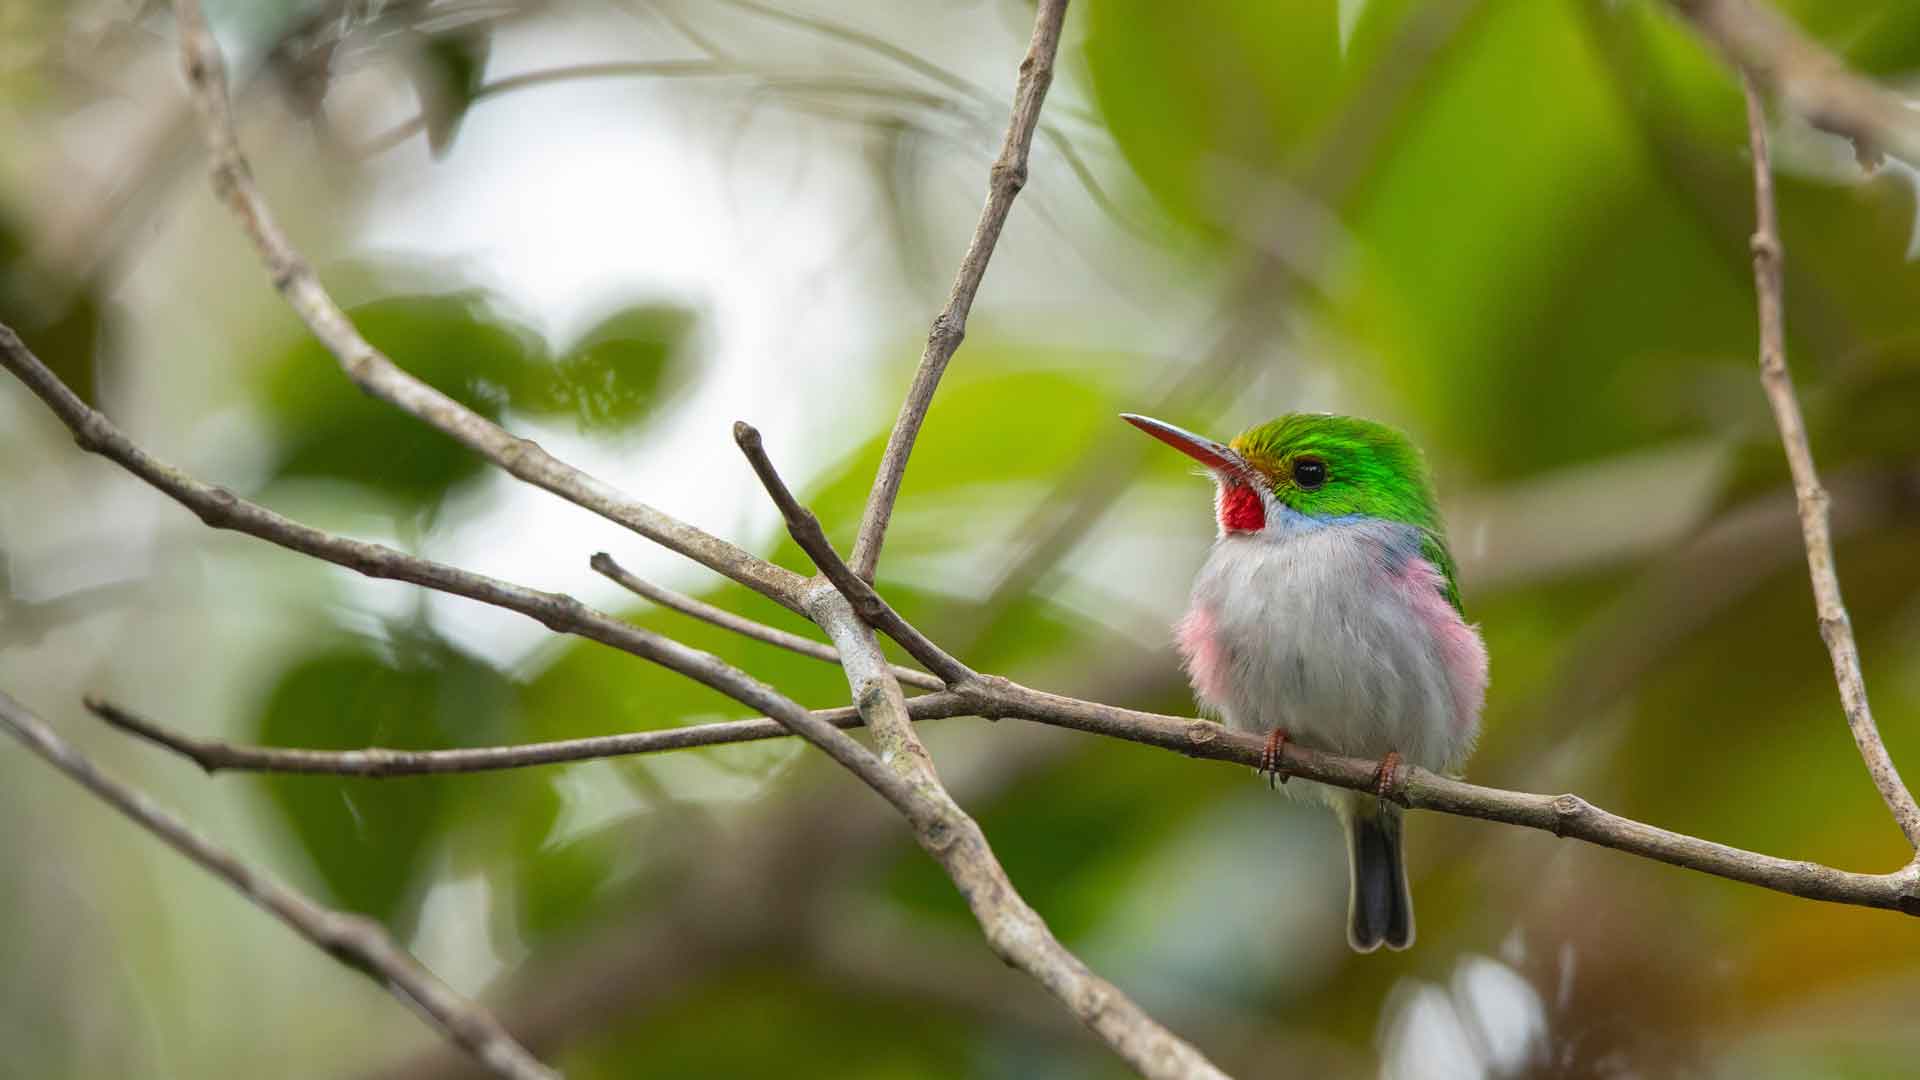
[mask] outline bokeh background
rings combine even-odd
[[[1624,815],[1773,854],[1886,871],[1908,856],[1849,743],[1816,629],[1783,461],[1754,375],[1750,179],[1739,93],[1726,68],[1659,4],[1638,0],[1088,0],[1074,4],[1031,173],[909,471],[880,584],[911,618],[976,666],[1044,687],[1164,712],[1191,710],[1168,635],[1212,532],[1207,485],[1113,416],[1138,410],[1222,436],[1290,409],[1352,410],[1406,426],[1428,450],[1494,675],[1475,781],[1587,797]],[[1112,1077],[1124,1070],[1036,987],[992,958],[954,892],[870,792],[787,741],[500,774],[401,781],[214,776],[98,728],[78,703],[91,690],[199,734],[295,746],[471,746],[703,723],[740,710],[688,681],[495,610],[349,574],[201,524],[74,444],[34,400],[0,384],[0,685],[212,836],[327,901],[379,917],[457,988],[483,996],[569,1076]],[[209,0],[234,76],[243,136],[269,198],[367,334],[416,374],[667,511],[805,570],[728,437],[747,418],[844,545],[924,335],[977,213],[1032,10],[1003,0],[870,3]],[[1895,1076],[1920,1053],[1920,930],[1896,915],[1808,903],[1525,831],[1424,814],[1409,825],[1421,940],[1408,954],[1351,956],[1341,934],[1345,879],[1333,820],[1229,768],[1007,720],[927,724],[939,768],[986,828],[1016,883],[1072,948],[1237,1076]],[[311,523],[588,599],[734,661],[812,705],[844,703],[840,673],[636,602],[588,570],[590,553],[768,622],[807,630],[770,604],[496,471],[354,390],[299,328],[210,194],[163,3],[14,1],[0,14],[0,320],[157,455]],[[0,751],[0,1072],[12,1076],[455,1076],[466,1067],[406,1011],[15,749]],[[1859,170],[1846,144],[1776,115],[1791,357],[1834,506],[1840,565],[1881,727],[1896,761],[1920,770],[1920,292],[1912,169]],[[1920,9],[1902,0],[1795,0],[1789,12],[1864,73],[1920,87]]]

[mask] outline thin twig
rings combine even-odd
[[[98,697],[88,696],[84,705],[108,725],[187,758],[210,774],[224,771],[316,774],[379,778],[495,771],[693,749],[789,737],[794,733],[779,721],[764,717],[538,743],[427,751],[375,747],[341,751],[247,745],[189,735],[164,726]],[[967,706],[959,697],[944,691],[908,699],[907,708],[913,721],[964,716]],[[856,708],[815,710],[812,715],[844,731],[865,726]]]
[[[259,192],[235,136],[223,60],[196,0],[176,0],[175,7],[187,83],[206,130],[215,192],[232,211],[265,264],[275,288],[364,392],[399,408],[448,435],[516,477],[595,512],[796,610],[804,579],[719,538],[672,517],[555,458],[536,443],[510,433],[406,372],[366,341],[321,284],[313,269],[291,244]]]
[[[687,595],[642,579],[618,564],[608,553],[600,552],[591,557],[590,564],[595,571],[649,601],[753,639],[815,659],[838,665],[840,661],[839,653],[831,645],[806,638],[733,613]],[[893,665],[894,676],[904,684],[927,690],[943,690],[945,683],[928,673]]]
[[[790,535],[867,622],[887,635],[950,687],[978,677],[972,669],[948,653],[907,622],[866,581],[857,576],[832,547],[816,516],[797,501],[766,455],[759,431],[744,422],[735,422],[733,436],[787,522]]]
[[[1764,0],[1670,0],[1674,7],[1692,21],[1739,70],[1817,128],[1850,139],[1863,166],[1877,165],[1882,153],[1889,153],[1911,165],[1920,166],[1920,113],[1892,92],[1848,69],[1845,64]]]
[[[1765,113],[1751,79],[1743,78],[1755,187],[1756,227],[1751,246],[1758,307],[1760,378],[1773,413],[1790,468],[1821,635],[1828,649],[1848,727],[1874,784],[1910,845],[1920,852],[1920,807],[1904,784],[1885,747],[1871,713],[1859,655],[1837,575],[1830,531],[1829,496],[1819,479],[1786,359],[1782,273],[1783,256],[1773,195]]]
[[[139,792],[99,771],[89,759],[13,698],[0,691],[0,723],[27,748],[131,820],[271,914],[337,960],[368,975],[422,1015],[493,1074],[513,1080],[557,1080],[559,1074],[545,1067],[522,1047],[486,1009],[453,991],[399,946],[374,919],[324,908],[206,839]]]
[[[856,575],[871,582],[909,456],[944,370],[964,338],[968,315],[1015,198],[1026,182],[1029,155],[1043,100],[1051,81],[1068,0],[1040,0],[1028,51],[1022,61],[1012,111],[1001,151],[990,172],[989,195],[958,271],[947,305],[934,321],[913,380],[888,439],[850,559]]]

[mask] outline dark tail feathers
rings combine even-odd
[[[1414,941],[1414,921],[1402,850],[1402,811],[1398,806],[1368,798],[1348,816],[1347,825],[1350,847],[1349,943],[1357,952],[1372,952],[1383,944],[1395,950],[1408,948]]]

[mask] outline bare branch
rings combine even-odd
[[[971,307],[1016,195],[1025,184],[1031,146],[1044,98],[1050,85],[1068,0],[1039,0],[1030,47],[1021,63],[1012,112],[1002,146],[990,173],[989,195],[959,269],[947,305],[934,321],[913,381],[890,434],[859,530],[850,564],[860,578],[871,582],[910,453],[945,368],[962,341]]]
[[[203,483],[145,453],[104,416],[79,399],[23,345],[10,328],[0,324],[0,364],[16,375],[69,427],[80,447],[108,458],[197,514],[207,526],[241,532],[371,577],[402,581],[519,612],[558,632],[581,636],[660,664],[766,714],[820,746],[859,775],[887,773],[864,747],[759,681],[708,654],[590,608],[570,595],[540,591],[409,555],[384,546],[335,536],[299,523],[217,487]]]
[[[256,187],[234,131],[223,60],[196,0],[175,0],[186,81],[206,129],[215,191],[234,213],[268,269],[272,283],[354,382],[370,395],[399,408],[448,435],[515,476],[626,527],[796,610],[804,579],[723,540],[672,517],[555,458],[533,441],[517,437],[404,371],[366,341],[323,287],[308,262],[294,249]]]
[[[930,756],[912,728],[908,705],[882,654],[873,629],[879,625],[956,688],[976,685],[980,678],[911,628],[838,558],[812,513],[799,505],[765,453],[760,434],[746,423],[735,423],[735,438],[788,523],[789,532],[829,578],[808,591],[806,610],[837,645],[854,700],[886,759],[931,808],[925,819],[911,820],[919,844],[942,866],[968,904],[992,948],[1004,961],[1035,978],[1136,1070],[1155,1078],[1224,1077],[1200,1052],[1153,1019],[1117,987],[1097,975],[1056,939],[1042,918],[1015,889],[976,822],[956,802],[939,779]]]
[[[102,699],[88,696],[85,706],[107,724],[189,759],[210,774],[223,771],[319,774],[377,778],[494,771],[700,748],[788,737],[795,733],[774,719],[756,718],[538,743],[448,750],[420,751],[374,747],[344,751],[255,746],[193,736],[163,726]],[[909,699],[906,706],[913,721],[965,716],[968,705],[954,694],[938,692]],[[841,730],[863,727],[864,722],[854,707],[813,711],[814,716]]]
[[[692,597],[639,578],[619,565],[608,553],[594,554],[589,563],[595,571],[649,601],[753,639],[809,657],[838,665],[840,661],[839,654],[831,645],[802,637],[727,611]],[[895,665],[892,670],[896,678],[904,684],[927,690],[940,690],[946,686],[937,676]]]
[[[1869,705],[1859,654],[1837,576],[1830,529],[1829,497],[1818,476],[1786,358],[1782,272],[1783,253],[1774,202],[1764,109],[1751,81],[1743,77],[1755,184],[1756,230],[1751,240],[1759,324],[1761,381],[1773,413],[1790,468],[1821,634],[1829,652],[1847,724],[1872,780],[1909,843],[1920,851],[1920,807],[1902,780],[1883,743]]]
[[[891,608],[866,581],[857,576],[832,547],[814,513],[799,504],[766,455],[759,431],[741,421],[733,426],[736,440],[787,522],[790,535],[867,622],[888,635],[950,687],[977,677],[972,669],[939,647]]]
[[[1920,114],[1892,92],[1846,68],[1845,64],[1764,0],[1670,0],[1739,69],[1816,127],[1852,140],[1858,160],[1867,167],[1877,164],[1883,151],[1912,165],[1920,166]]]
[[[1543,830],[1638,856],[1804,898],[1920,914],[1920,866],[1911,865],[1891,874],[1858,874],[1808,862],[1761,855],[1633,821],[1602,810],[1573,794],[1548,795],[1514,792],[1466,783],[1403,764],[1392,776],[1385,796],[1404,806]],[[958,691],[980,715],[1020,718],[1166,748],[1191,756],[1259,768],[1267,742],[1263,737],[1237,732],[1210,721],[1165,716],[1047,694],[991,676]],[[1379,779],[1379,761],[1318,754],[1289,741],[1280,749],[1285,773],[1354,790],[1373,791]]]
[[[0,725],[42,759],[341,962],[368,975],[402,1001],[411,1006],[494,1075],[515,1080],[558,1080],[559,1075],[528,1054],[485,1008],[453,991],[396,944],[378,923],[365,917],[324,908],[207,840],[139,792],[100,772],[85,756],[14,699],[0,691]]]

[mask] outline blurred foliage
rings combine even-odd
[[[1495,677],[1474,778],[1534,790],[1575,790],[1620,813],[1727,843],[1864,870],[1897,866],[1904,852],[1847,739],[1791,531],[1740,549],[1759,561],[1672,579],[1699,531],[1786,501],[1786,471],[1754,373],[1750,179],[1740,95],[1718,56],[1650,0],[1482,0],[1420,64],[1401,51],[1419,0],[1209,0],[1197,7],[1094,0],[1076,6],[1061,78],[1091,99],[1097,133],[1171,239],[1137,268],[1184,304],[1217,268],[1245,266],[1269,216],[1307,197],[1337,218],[1335,253],[1284,294],[1299,342],[1356,406],[1408,425],[1431,452],[1448,506],[1505,506],[1514,535],[1476,536],[1476,520],[1454,520],[1457,548],[1486,544],[1465,600],[1489,640]],[[1421,1007],[1462,1040],[1491,992],[1471,972],[1517,972],[1570,1066],[1661,1075],[1721,1054],[1735,1075],[1898,1075],[1913,1058],[1911,1027],[1851,1003],[1906,999],[1920,982],[1920,944],[1887,914],[1820,906],[1532,834],[1424,814],[1409,825],[1422,938],[1412,953],[1354,958],[1340,945],[1331,823],[1234,773],[1138,747],[955,719],[925,729],[1021,889],[1060,936],[1238,1074],[1364,1074]],[[318,893],[413,936],[436,885],[484,881],[488,940],[511,981],[578,947],[601,963],[615,933],[660,927],[708,967],[623,970],[601,999],[553,1006],[598,1019],[560,1055],[571,1075],[1106,1076],[1118,1067],[1088,1041],[1021,1012],[1023,988],[981,945],[961,897],[897,826],[861,833],[869,797],[785,740],[511,773],[385,780],[293,776],[251,779]],[[1090,303],[975,331],[939,392],[908,471],[878,584],[920,626],[976,628],[964,658],[977,667],[1145,709],[1191,708],[1169,647],[1138,632],[1149,582],[1189,573],[1202,556],[1206,494],[1173,455],[1159,455],[1058,573],[999,613],[979,610],[988,585],[1025,549],[1015,527],[1047,502],[1166,362],[1112,350],[1059,346],[1106,312]],[[1843,146],[1788,120],[1777,126],[1792,360],[1818,459],[1833,488],[1868,492],[1838,553],[1877,713],[1896,761],[1920,762],[1920,563],[1920,283],[1912,171],[1858,175]],[[278,662],[242,737],[285,746],[451,748],[656,729],[747,715],[722,695],[606,647],[570,638],[507,664],[454,646],[427,619],[369,615],[330,582],[312,612],[366,633],[319,632]],[[380,289],[351,316],[401,367],[517,431],[552,425],[608,443],[648,429],[703,372],[700,316],[685,306],[637,300],[601,314],[571,343],[548,342],[499,298],[441,279]],[[318,480],[431,518],[483,469],[461,446],[358,392],[304,334],[247,376],[276,443],[266,484]],[[112,276],[67,278],[38,259],[47,227],[23,209],[0,221],[0,315],[89,401],[117,390]],[[311,56],[325,76],[388,46],[404,51],[434,153],[445,157],[508,30],[460,4],[439,24],[405,4],[356,9]],[[1574,510],[1627,521],[1675,509],[1655,452],[1696,445],[1724,455],[1709,496],[1677,509],[1701,525],[1626,552],[1514,573],[1501,559],[1523,543],[1576,545]],[[835,386],[792,388],[834,424],[864,423],[838,461],[806,462],[802,446],[771,446],[842,549],[850,544],[892,416]],[[1783,6],[1863,71],[1904,82],[1920,71],[1920,8],[1903,0],[1794,1]],[[638,604],[625,617],[738,665],[812,707],[846,701],[837,669]],[[947,165],[891,110],[856,155],[878,174],[891,245],[949,197],[925,179]],[[747,58],[769,25],[747,8],[686,9],[672,43]],[[1295,403],[1255,380],[1221,388],[1222,415],[1168,418],[1228,430]],[[736,585],[713,584],[702,599],[813,637],[807,622]],[[316,7],[226,5],[222,29],[249,40]],[[917,308],[885,359],[887,397],[913,355]],[[826,911],[882,955],[835,957]],[[1059,196],[1045,144],[1022,208]],[[1357,154],[1346,186],[1321,189],[1328,152]],[[1086,225],[1016,210],[1010,234]],[[1376,149],[1345,143],[1373,109],[1386,120]],[[844,39],[826,43],[840,79],[867,53]],[[767,554],[801,572],[808,560],[782,537]],[[1639,469],[1629,496],[1593,476]]]
[[[254,738],[265,745],[343,749],[370,747],[425,750],[496,744],[513,738],[514,687],[489,667],[464,656],[423,632],[405,629],[382,649],[368,643],[346,643],[296,661],[279,676],[262,707]],[[403,934],[411,932],[435,839],[461,819],[454,809],[459,781],[435,777],[392,780],[268,774],[259,778],[269,801],[293,832],[334,899],[344,906],[383,919]],[[501,800],[501,791],[487,792],[488,801]]]
[[[569,418],[580,430],[612,430],[638,423],[659,398],[695,321],[685,308],[645,303],[609,314],[564,355],[551,357],[535,332],[497,311],[481,294],[469,293],[382,298],[348,312],[365,338],[407,371],[496,423],[507,409],[543,418]],[[332,357],[316,339],[303,333],[265,368],[264,401],[282,443],[277,478],[323,478],[364,486],[408,505],[433,505],[453,486],[483,472],[485,463],[464,447],[396,408],[373,408],[352,383],[340,377]]]
[[[37,356],[85,401],[98,406],[102,364],[111,353],[100,349],[103,306],[92,282],[70,280],[35,259],[22,228],[0,211],[0,323],[9,326],[34,348]]]

